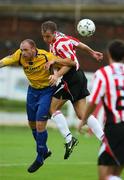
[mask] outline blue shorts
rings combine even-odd
[[[41,89],[36,89],[30,86],[29,85],[27,96],[27,104],[26,104],[28,120],[31,121],[44,121],[48,120],[49,110],[50,106],[53,93],[54,93],[55,87],[49,87]]]

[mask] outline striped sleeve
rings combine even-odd
[[[101,70],[99,70],[97,71],[96,72],[94,75],[94,78],[92,82],[93,82],[92,87],[91,94],[88,101],[95,104],[99,104],[101,100],[101,99],[104,95],[105,93],[105,84],[104,77],[102,75]]]
[[[73,37],[71,37],[71,42],[72,42],[74,46],[78,46],[80,42],[79,40]]]
[[[79,63],[77,58],[76,55],[75,46],[77,42],[78,44],[78,42],[71,39],[66,38],[62,38],[60,39],[56,42],[54,47],[55,51],[56,53],[57,51],[57,55],[63,58],[69,58],[76,63],[77,69],[79,68]],[[75,44],[73,43],[74,41],[75,43]]]

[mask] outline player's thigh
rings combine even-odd
[[[36,111],[34,110],[29,106],[29,108],[27,105],[27,112],[28,122],[30,127],[35,125],[36,117]]]
[[[45,90],[47,91],[44,91],[41,95],[39,99],[38,104],[36,115],[36,128],[38,132],[41,132],[45,130],[46,129],[47,121],[49,117],[49,112],[52,96],[52,95],[51,91]]]
[[[35,121],[36,117],[36,110],[31,107],[31,106],[27,104],[26,108],[28,121]],[[29,124],[30,126],[30,123]]]
[[[64,104],[65,104],[67,100],[62,99],[58,99],[54,97],[52,97],[50,108],[50,114],[52,114],[58,110],[60,110]]]
[[[86,104],[86,98],[82,98],[84,99],[81,99],[77,101],[73,104],[74,109],[76,114],[79,119],[83,119],[84,112]]]
[[[37,93],[39,92],[35,92],[35,90],[30,86],[29,85],[27,95],[26,108],[28,120],[31,121],[30,123],[29,121],[29,125],[33,123],[31,123],[33,120],[34,122],[36,118],[36,114],[37,104],[36,106],[37,102]]]
[[[52,97],[52,94],[50,93],[45,93],[47,94],[42,94],[42,95],[39,100],[38,103],[37,111],[36,116],[36,121],[44,121],[48,120],[50,106]]]

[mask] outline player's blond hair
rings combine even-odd
[[[31,39],[26,39],[22,41],[21,44],[25,43],[26,41],[29,45],[30,44],[31,47],[36,48],[36,43]]]

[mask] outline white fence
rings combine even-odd
[[[9,99],[25,100],[26,98],[26,94],[28,83],[28,82],[25,75],[24,74],[23,70],[20,68],[7,67],[0,69],[0,97],[5,97]]]
[[[6,68],[1,68],[0,71],[0,97],[5,97],[9,99],[25,100],[26,96],[27,86],[28,88],[28,82],[25,75],[24,74],[23,70],[21,69],[23,68],[8,67],[4,67]],[[93,75],[93,73],[85,73],[88,79],[88,88],[90,91],[91,87],[91,83],[90,83],[92,79]]]
[[[26,95],[28,84],[28,82],[25,75],[24,74],[23,70],[20,68],[10,67],[6,67],[2,69],[0,69],[0,96],[1,98],[4,97],[9,99],[24,100],[26,99]],[[14,122],[16,125],[16,118],[20,116],[21,120],[17,120],[17,124],[19,124],[20,121],[20,124],[26,124],[27,122],[26,117],[27,119],[26,115],[21,114],[19,115],[15,114],[15,117],[13,113],[12,114],[8,113],[2,114],[4,113],[0,113],[0,124],[6,124],[10,122],[13,124]],[[67,102],[67,119],[69,120],[68,123],[70,126],[72,125],[76,126],[78,121],[77,120],[75,113],[72,106],[70,102]],[[85,73],[87,77],[88,81],[88,88],[90,91],[91,87],[91,83],[93,75],[93,73]],[[101,110],[102,110],[101,108],[99,112],[98,112],[100,121],[102,119],[102,115]],[[11,116],[11,121],[10,119]]]

